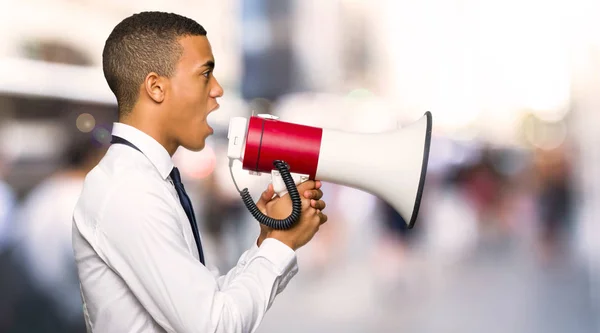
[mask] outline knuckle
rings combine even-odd
[[[305,210],[307,210],[311,208],[311,203],[310,199],[307,199],[302,201],[302,205]]]
[[[310,206],[310,204],[306,207],[305,207],[304,211],[306,215],[310,215],[310,216],[314,215],[314,214],[316,211],[316,209]]]
[[[299,187],[306,189],[313,188],[314,186],[314,181],[310,180],[307,180],[299,185]]]

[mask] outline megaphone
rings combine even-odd
[[[273,219],[261,213],[246,189],[240,191],[231,172],[232,179],[250,213],[261,223],[277,229],[289,229],[300,217],[301,202],[296,186],[307,180],[320,180],[354,188],[373,194],[386,202],[396,210],[406,222],[409,229],[413,228],[417,218],[426,177],[432,130],[432,114],[428,111],[419,120],[406,127],[380,133],[356,133],[339,130],[314,127],[282,121],[271,115],[257,115],[249,118],[235,117],[230,119],[228,131],[228,156],[231,168],[234,160],[241,160],[243,169],[253,174],[270,173],[274,189],[278,196],[290,195],[292,200],[292,212],[288,218],[281,220]]]

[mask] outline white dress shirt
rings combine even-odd
[[[128,125],[115,122],[112,135],[120,136],[135,145],[141,152],[122,144],[113,144],[99,164],[87,175],[81,196],[74,211],[73,222],[73,245],[81,286],[81,291],[88,330],[97,333],[168,332],[254,332],[277,295],[284,289],[289,281],[298,271],[295,251],[271,237],[263,241],[260,248],[254,245],[242,255],[236,266],[223,276],[201,264],[190,224],[169,176],[173,166],[172,159],[162,145],[146,134]],[[206,265],[211,267],[209,257]]]

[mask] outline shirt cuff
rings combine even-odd
[[[268,260],[274,264],[276,271],[279,275],[282,275],[289,272],[292,268],[296,267],[297,261],[296,252],[279,240],[272,238],[266,238],[261,244],[256,253],[256,256],[262,257]]]

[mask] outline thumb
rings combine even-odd
[[[311,190],[315,188],[316,182],[312,180],[307,180],[298,185],[297,188],[299,193],[304,193],[304,191]]]
[[[270,201],[273,197],[274,193],[273,185],[269,184],[267,189],[262,193],[256,205],[263,213],[265,213],[266,205],[266,203]]]

